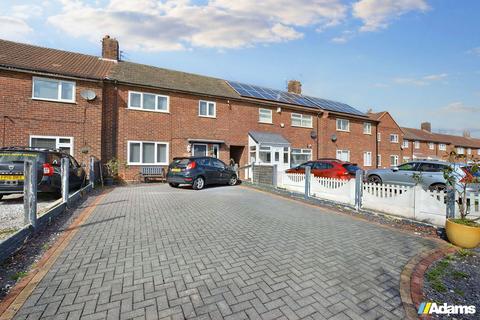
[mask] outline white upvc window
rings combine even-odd
[[[402,142],[402,146],[405,150],[406,149],[409,147],[409,141],[407,140],[403,140]]]
[[[403,159],[403,163],[406,163],[410,161],[410,158],[406,156],[404,156]]]
[[[363,153],[363,157],[364,165],[365,167],[370,166],[372,166],[372,152],[368,151],[367,151]]]
[[[414,144],[414,148],[416,149],[420,149],[420,141],[415,141]]]
[[[271,109],[259,108],[259,121],[260,123],[264,123],[271,124],[272,122],[272,111]]]
[[[433,142],[429,142],[428,145],[430,150],[434,150],[435,148],[435,144]]]
[[[292,167],[303,163],[312,160],[312,149],[306,149],[292,148],[291,151],[291,159],[290,164]]]
[[[259,159],[261,163],[270,163],[272,162],[271,155],[271,147],[269,146],[260,146],[259,149]]]
[[[302,127],[311,128],[313,127],[313,122],[312,117],[311,115],[307,115],[295,113],[292,113],[291,116],[291,122],[292,126]]]
[[[348,150],[336,150],[336,157],[339,161],[340,160],[348,162],[350,161],[350,151]]]
[[[169,113],[169,96],[150,93],[143,92],[129,91],[128,94],[128,109],[140,110],[156,112]]]
[[[390,142],[393,143],[398,143],[399,141],[399,135],[397,134],[390,134]]]
[[[370,122],[364,122],[363,127],[363,133],[366,134],[371,134],[371,131],[372,127]]]
[[[201,117],[217,118],[216,117],[216,103],[211,101],[199,100],[199,111],[198,115]]]
[[[462,147],[457,147],[456,150],[457,150],[457,154],[463,155],[465,152],[464,148]]]
[[[390,165],[393,166],[398,166],[398,161],[399,159],[398,155],[391,155],[390,158]]]
[[[381,166],[381,159],[382,161],[381,156],[379,153],[377,156],[377,166]]]
[[[48,78],[33,77],[32,82],[32,99],[40,100],[53,101],[72,103],[75,103],[75,98],[76,86],[75,82]]]
[[[467,154],[470,155],[472,154],[472,149],[470,148],[467,149]]]
[[[446,151],[447,149],[446,144],[442,143],[441,142],[438,146],[438,149],[442,151]]]
[[[350,124],[349,120],[345,119],[336,118],[336,130],[339,131],[343,131],[347,132],[350,131]]]
[[[165,142],[139,141],[128,141],[127,152],[128,165],[168,165],[169,151],[169,144]]]
[[[73,155],[74,149],[74,137],[50,136],[45,136],[31,135],[29,143],[30,147],[42,148],[51,149],[58,149],[63,151],[69,154]]]
[[[381,133],[377,133],[377,141],[380,142],[381,140]]]

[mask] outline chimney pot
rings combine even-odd
[[[421,129],[426,131],[431,132],[431,123],[429,122],[422,122],[421,125]]]
[[[102,58],[107,59],[119,61],[119,44],[117,40],[115,38],[111,38],[109,35],[105,35],[102,40]]]
[[[302,85],[300,81],[296,80],[292,80],[288,81],[288,86],[287,88],[289,93],[300,94],[302,93],[302,88],[301,90]]]

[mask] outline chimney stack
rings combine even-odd
[[[296,80],[289,80],[288,83],[288,91],[289,93],[300,94],[302,93],[302,88],[301,90],[302,85],[300,81]]]
[[[119,59],[119,45],[118,41],[114,38],[112,38],[108,35],[106,35],[102,40],[102,58],[112,60],[118,61]]]
[[[463,131],[463,137],[468,138],[472,137],[471,136],[470,130],[466,129]]]
[[[431,123],[429,122],[422,122],[421,125],[421,129],[426,131],[431,132]]]

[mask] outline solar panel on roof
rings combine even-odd
[[[318,98],[295,94],[283,91],[256,86],[232,81],[228,81],[228,83],[240,96],[285,103],[297,105],[316,109],[318,108],[326,110],[357,115],[365,115],[365,114],[346,104]]]

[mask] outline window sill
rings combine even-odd
[[[202,115],[198,115],[199,117],[204,118],[216,119],[216,116],[212,116]]]
[[[166,163],[133,163],[127,162],[127,165],[132,166],[166,166],[170,164]]]
[[[336,131],[341,132],[345,132],[350,133],[350,130],[346,130],[336,129]]]
[[[273,125],[273,122],[268,122],[258,121],[258,123],[262,124],[266,124]]]
[[[64,100],[49,99],[39,98],[32,97],[31,99],[33,100],[40,101],[52,102],[59,103],[70,104],[74,105],[77,104],[75,100],[74,101]]]
[[[144,109],[138,108],[127,107],[127,110],[138,111],[149,112],[160,113],[167,114],[171,113],[169,111],[153,110]]]
[[[291,127],[301,128],[312,129],[313,129],[313,126],[307,126],[293,125],[292,123]]]

